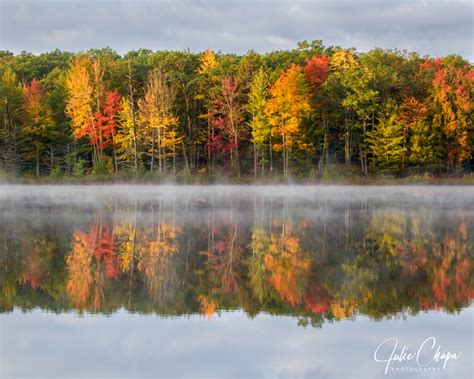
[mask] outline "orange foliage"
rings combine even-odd
[[[299,238],[291,236],[291,232],[287,232],[278,237],[272,235],[270,251],[265,257],[265,264],[266,268],[270,273],[269,282],[276,290],[279,294],[281,299],[286,301],[292,305],[297,305],[301,302],[304,291],[304,285],[309,271],[310,259],[300,257]]]

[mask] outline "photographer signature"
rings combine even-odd
[[[416,351],[411,352],[405,344],[403,347],[399,348],[399,342],[397,337],[390,337],[382,341],[377,347],[374,353],[374,360],[377,362],[385,363],[385,374],[386,376],[393,362],[401,362],[410,361],[415,363],[417,368],[425,368],[430,365],[437,364],[437,366],[442,366],[443,370],[446,369],[447,363],[451,360],[457,360],[461,357],[461,353],[454,353],[447,351],[442,351],[442,347],[439,343],[438,345],[435,337],[432,336],[425,339],[420,345]],[[390,354],[382,354],[381,348],[391,350]]]

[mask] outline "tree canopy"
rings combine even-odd
[[[325,47],[321,41],[303,42],[296,49],[260,54],[252,50],[243,56],[207,50],[203,52],[136,50],[122,56],[109,48],[74,53],[58,51],[40,54],[0,52],[0,117],[2,124],[0,136],[1,172],[6,176],[21,175],[29,176],[139,173],[150,172],[159,177],[184,175],[265,176],[282,174],[286,177],[323,176],[329,166],[335,165],[358,175],[386,174],[403,175],[414,173],[457,174],[472,171],[474,142],[473,117],[474,72],[472,64],[459,56],[431,58],[403,51],[375,49],[364,53],[338,47]]]

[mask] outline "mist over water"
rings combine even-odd
[[[78,360],[84,364],[76,369],[86,376],[96,375],[113,359],[119,376],[190,376],[198,372],[205,376],[270,376],[381,377],[384,369],[373,359],[373,350],[383,339],[395,335],[414,348],[429,336],[436,336],[440,344],[462,353],[465,359],[449,363],[448,377],[468,377],[471,372],[474,278],[474,186],[239,186],[67,185],[39,186],[1,185],[0,190],[0,288],[0,315],[3,375],[8,376],[75,376],[75,362],[59,346],[94,353]],[[66,364],[47,367],[41,362],[58,355]],[[343,364],[326,352],[336,351],[354,361]],[[18,364],[17,356],[31,356],[31,369]],[[135,347],[127,350],[125,340]],[[190,364],[182,365],[183,356]]]
[[[422,185],[385,186],[321,185],[150,185],[122,185],[118,184],[110,185],[0,185],[0,201],[31,201],[59,203],[89,203],[105,201],[114,198],[126,201],[147,201],[155,199],[186,199],[207,197],[211,199],[236,198],[248,199],[257,196],[272,199],[279,197],[295,201],[333,201],[343,204],[349,201],[382,200],[389,203],[398,202],[419,202],[470,203],[474,196],[474,186],[444,186]]]

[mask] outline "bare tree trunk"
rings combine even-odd
[[[257,176],[257,163],[258,165],[257,158],[257,150],[255,142],[253,142],[253,147],[254,163],[254,178],[258,177]]]
[[[345,139],[344,151],[345,155],[345,164],[348,165],[349,165],[351,160],[350,151],[350,132],[349,127],[347,122],[347,118],[346,115],[344,119]]]
[[[151,160],[151,164],[150,171],[153,172],[154,170],[154,165],[155,147],[155,134],[154,136],[155,131],[153,129],[152,134],[152,147]]]
[[[157,145],[158,159],[159,171],[159,175],[161,176],[163,171],[162,158],[162,154],[161,137],[161,133],[160,128],[158,128]]]
[[[173,140],[172,148],[173,158],[173,176],[176,176],[176,162],[175,145],[175,141]]]
[[[270,172],[273,173],[273,161],[272,144],[272,137],[270,133],[269,142],[269,150],[270,166]]]
[[[186,174],[190,174],[190,169],[187,156],[185,147],[184,140],[181,138],[182,147],[183,151],[183,155],[185,163],[185,168]]]
[[[368,175],[367,160],[367,145],[365,140],[366,132],[366,123],[364,120],[363,125],[363,143],[364,151],[363,162],[364,160],[363,167],[363,171],[366,177]]]
[[[235,149],[234,147],[235,153],[235,163],[236,171],[239,178],[241,176],[240,169],[239,159],[238,142],[238,138],[237,131],[234,127],[234,139]]]

